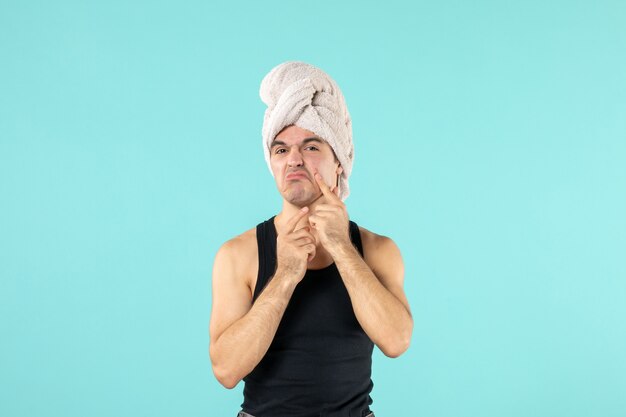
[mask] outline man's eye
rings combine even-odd
[[[275,150],[275,154],[279,154],[284,152],[282,151],[285,151],[285,149],[279,148]]]
[[[304,149],[318,150],[318,148],[314,146],[310,146]]]

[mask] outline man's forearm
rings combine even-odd
[[[225,386],[232,388],[242,379],[254,369],[266,353],[273,339],[282,317],[297,284],[285,273],[277,271],[255,302],[248,313],[225,330],[211,348],[216,375],[220,374],[219,378]]]
[[[399,299],[384,287],[360,255],[355,247],[351,245],[345,245],[333,250],[333,257],[349,294],[356,317],[366,333],[375,344],[388,356],[395,357],[400,355],[408,348],[413,326],[413,321],[409,311]]]

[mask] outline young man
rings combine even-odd
[[[267,105],[263,129],[264,152],[283,202],[280,213],[225,243],[216,254],[213,272],[213,301],[210,328],[210,355],[215,376],[228,389],[244,379],[244,400],[239,417],[360,417],[371,416],[371,359],[374,343],[389,357],[400,356],[409,346],[413,325],[408,302],[403,289],[404,270],[400,250],[390,238],[378,235],[350,221],[344,200],[349,194],[348,182],[353,160],[351,121],[343,96],[335,82],[320,69],[301,62],[286,62],[274,68],[261,82],[261,97]]]

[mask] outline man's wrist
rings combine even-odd
[[[277,279],[282,282],[286,283],[295,287],[301,279],[303,277],[298,277],[298,272],[287,267],[277,266],[276,270],[273,276],[273,279]]]
[[[346,242],[341,242],[331,246],[325,250],[332,256],[335,261],[344,257],[353,256],[357,254],[357,251],[351,241]]]

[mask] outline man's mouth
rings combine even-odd
[[[303,171],[298,171],[296,172],[288,173],[285,179],[288,180],[303,179],[301,178],[308,179],[308,175]]]

